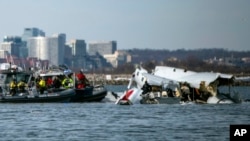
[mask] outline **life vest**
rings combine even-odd
[[[41,87],[45,87],[46,85],[46,84],[45,80],[41,79],[39,82],[39,86]]]
[[[68,88],[73,86],[73,80],[70,78],[65,78],[62,83],[63,87]]]
[[[12,81],[10,84],[10,88],[12,89],[17,87],[17,86],[16,82]]]
[[[20,88],[21,87],[25,87],[25,83],[22,81],[20,81],[17,86]]]
[[[83,73],[79,73],[78,75],[77,73],[77,77],[79,81],[82,80],[86,79],[85,78],[85,75]]]

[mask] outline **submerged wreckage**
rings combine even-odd
[[[116,101],[116,104],[125,105],[129,105],[137,103],[146,104],[173,104],[190,102],[199,103],[215,104],[228,103],[241,103],[241,98],[236,92],[232,97],[230,93],[223,93],[219,92],[218,87],[224,85],[228,85],[229,89],[234,82],[234,76],[232,75],[218,73],[208,72],[200,72],[188,71],[184,69],[162,66],[157,66],[152,74],[148,73],[148,71],[141,67],[136,68],[135,72],[133,73],[132,77],[128,86],[128,90]],[[132,87],[133,83],[136,85]]]

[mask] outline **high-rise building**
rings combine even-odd
[[[117,45],[116,41],[91,41],[93,42],[89,42],[89,46],[88,51],[89,55],[96,55],[97,53],[101,55],[109,54],[113,54],[117,49]]]
[[[24,32],[22,36],[22,40],[23,42],[27,42],[28,38],[41,36],[44,37],[45,37],[45,32],[44,32],[41,30],[37,28],[26,28],[25,27]]]
[[[20,57],[23,57],[24,58],[28,56],[27,40],[30,38],[34,37],[38,37],[40,36],[45,37],[45,32],[44,32],[41,30],[37,28],[33,27],[34,28],[25,28],[21,39],[22,41],[22,45],[20,49]]]
[[[86,45],[85,40],[81,40],[73,39],[75,40],[70,40],[67,44],[70,48],[71,46],[72,51],[72,55],[76,57],[79,57],[86,56]]]
[[[73,39],[75,40],[70,40],[67,44],[71,49],[72,58],[71,62],[71,66],[75,68],[83,68],[84,66],[84,69],[86,65],[85,61],[86,63],[86,54],[87,56],[86,49],[86,45],[85,40]]]
[[[27,46],[29,51],[28,56],[31,57],[35,57],[41,60],[49,60],[50,65],[57,65],[64,64],[64,50],[65,46],[66,36],[65,34],[57,34],[50,37],[37,37],[29,38],[27,41]]]

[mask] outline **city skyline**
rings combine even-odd
[[[0,37],[9,36],[22,35],[24,28],[36,27],[43,30],[47,35],[51,35],[55,33],[65,33],[67,37],[67,41],[71,39],[82,39],[87,42],[96,40],[117,41],[117,49],[128,49],[137,48],[141,49],[148,48],[175,50],[180,49],[220,48],[231,50],[248,51],[250,46],[250,1],[246,0],[241,0],[237,1],[231,0],[191,0],[185,1],[165,0],[151,1],[153,0],[134,1],[130,0],[126,1],[106,0],[102,1],[92,0],[75,0],[71,1],[63,0],[48,0],[40,1],[24,0],[22,1],[14,0],[8,1],[0,1],[1,8],[0,13],[2,20],[0,24]]]

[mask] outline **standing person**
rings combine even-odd
[[[77,86],[75,86],[79,89],[83,88],[87,85],[89,85],[89,83],[86,77],[83,73],[83,70],[80,70],[78,74],[76,74],[77,82]]]
[[[77,75],[76,73],[77,80],[83,82],[84,82],[85,77],[86,79],[85,75],[84,75],[82,70],[81,69]]]
[[[79,89],[84,88],[85,87],[84,83],[85,75],[84,75],[82,70],[81,69],[77,75],[76,73],[77,83],[76,87]]]

